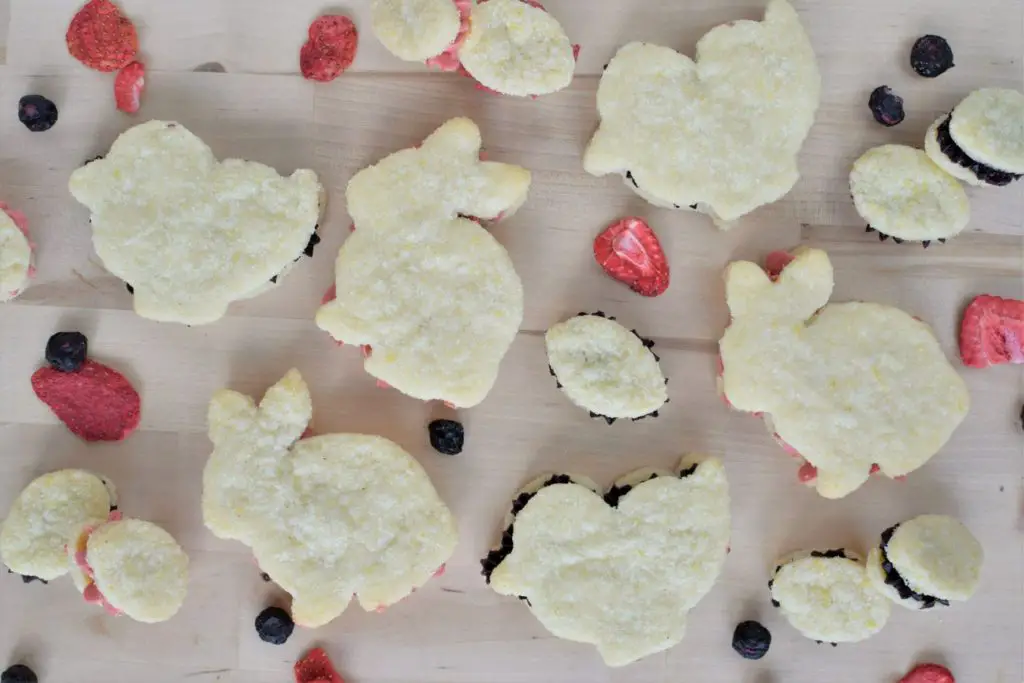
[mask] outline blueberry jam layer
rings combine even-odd
[[[882,542],[880,548],[882,569],[885,575],[885,584],[894,589],[902,600],[913,600],[920,603],[920,609],[930,609],[937,605],[949,606],[949,601],[944,599],[919,593],[913,590],[895,568],[887,554],[887,546],[899,525],[897,524],[884,531],[881,536]]]
[[[951,162],[971,171],[982,181],[988,184],[998,186],[1005,186],[1022,177],[1022,175],[999,170],[977,161],[971,157],[953,140],[950,130],[952,116],[950,114],[938,128],[936,134],[937,141],[942,152]]]
[[[486,557],[481,561],[483,575],[489,585],[492,572],[512,553],[514,545],[513,535],[514,531],[514,523],[510,523],[503,533],[499,547],[490,551]],[[537,491],[525,492],[520,493],[513,502],[511,509],[511,514],[513,518],[520,513],[539,491],[546,487],[558,484],[566,484],[575,483],[569,475],[563,474],[558,474],[552,476],[541,484]],[[602,498],[611,507],[616,508],[621,498],[631,491],[634,486],[628,485],[616,486],[611,487]],[[679,472],[678,477],[682,479],[691,475],[699,468],[696,463]],[[654,472],[647,481],[663,476]],[[527,600],[523,595],[520,599]]]

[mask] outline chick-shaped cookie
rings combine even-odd
[[[153,320],[194,324],[210,323],[222,317],[231,302],[257,295],[271,286],[313,242],[320,211],[322,188],[314,172],[300,169],[287,178],[261,163],[231,159],[218,161],[207,145],[177,122],[152,121],[133,127],[118,137],[105,157],[90,162],[72,173],[69,184],[70,193],[90,210],[94,246],[106,269],[127,282],[134,295],[135,312]]]
[[[397,602],[430,579],[452,554],[458,537],[454,520],[419,463],[399,446],[383,437],[357,434],[333,434],[301,438],[312,416],[310,392],[298,371],[293,370],[267,392],[258,406],[250,397],[225,389],[214,394],[209,407],[209,435],[215,447],[204,472],[202,502],[205,525],[218,537],[241,541],[251,547],[260,568],[293,597],[292,614],[296,624],[319,627],[340,615],[355,594],[364,610],[375,610]]]
[[[32,260],[32,246],[28,236],[27,223],[24,215],[12,209],[4,202],[0,202],[0,303],[14,299],[24,290],[33,271]]]
[[[67,541],[66,561],[75,585],[87,602],[101,606],[112,616],[124,615],[144,623],[156,623],[168,620],[178,612],[184,602],[187,591],[189,557],[171,534],[159,526],[144,520],[123,518],[119,511],[112,511],[106,519],[81,525]]]
[[[535,616],[556,637],[595,645],[608,666],[621,666],[672,647],[684,637],[687,613],[711,590],[723,567],[730,536],[729,492],[724,467],[719,460],[685,458],[675,472],[647,469],[622,478],[602,497],[586,479],[562,474],[543,478],[524,489],[514,502],[500,546],[482,562],[491,587],[500,594],[522,597]]]
[[[878,304],[858,302],[828,304],[834,281],[832,265],[825,251],[800,248],[780,261],[775,253],[777,271],[770,274],[752,262],[733,262],[726,270],[726,296],[732,319],[720,342],[722,368],[721,387],[727,401],[737,410],[763,414],[778,439],[807,461],[816,475],[809,477],[821,496],[838,499],[856,490],[876,470],[889,477],[904,476],[925,464],[946,442],[968,412],[970,401],[966,385],[949,363],[929,326],[897,308]]]
[[[931,514],[920,516],[892,527],[883,532],[879,546],[871,550],[868,557],[868,576],[882,594],[903,607],[914,610],[930,609],[938,605],[949,606],[950,601],[967,601],[979,587],[984,554],[981,544],[959,520],[948,516]]]
[[[721,228],[758,207],[781,199],[798,180],[797,155],[813,123],[820,98],[820,77],[812,47],[795,10],[786,0],[769,0],[763,22],[736,21],[714,28],[697,43],[696,61],[669,48],[641,42],[628,43],[617,52],[602,76],[596,102],[601,123],[583,155],[584,170],[593,175],[623,174],[629,186],[650,203],[670,208],[697,210],[709,214]]]
[[[65,546],[79,527],[87,523],[101,522],[107,518],[108,512],[116,507],[116,493],[112,484],[98,475],[80,469],[66,469],[45,474],[35,479],[17,496],[0,530],[0,558],[9,570],[21,575],[27,581],[34,579],[49,581],[67,574],[69,569],[65,553]]]
[[[336,263],[336,299],[320,308],[315,322],[340,342],[370,347],[364,365],[368,373],[404,393],[422,400],[442,399],[458,407],[471,407],[483,400],[496,380],[499,365],[516,335],[523,316],[523,288],[506,249],[477,222],[507,216],[525,201],[532,176],[519,166],[480,160],[481,136],[477,125],[467,118],[455,118],[442,125],[417,148],[404,149],[357,173],[348,184],[346,196],[354,230],[340,249]]]
[[[786,620],[805,637],[824,643],[860,642],[875,634],[885,626],[891,614],[891,605],[872,585],[862,559],[847,549],[799,552],[779,562],[768,584],[773,605],[779,608]]]

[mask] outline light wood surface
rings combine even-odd
[[[898,305],[931,323],[952,359],[961,308],[976,293],[1024,298],[1024,183],[1004,190],[971,190],[973,217],[968,232],[944,247],[898,246],[865,233],[847,195],[849,163],[868,147],[885,142],[919,143],[929,122],[977,86],[1022,87],[1024,7],[1019,0],[798,0],[825,80],[822,107],[801,158],[802,180],[785,199],[720,234],[702,217],[653,209],[614,180],[589,178],[579,167],[582,148],[595,126],[594,92],[601,66],[629,39],[650,40],[691,52],[698,36],[720,21],[760,16],[760,0],[547,0],[582,49],[578,76],[570,90],[534,102],[499,98],[473,90],[470,81],[399,62],[383,50],[370,31],[367,0],[342,2],[363,31],[354,70],[330,85],[313,85],[297,76],[297,53],[309,21],[327,8],[320,0],[124,0],[121,5],[137,24],[150,73],[143,111],[134,120],[114,110],[111,76],[89,72],[68,57],[62,36],[80,0],[0,0],[0,199],[27,213],[38,249],[38,275],[24,296],[0,309],[0,511],[33,476],[64,466],[92,467],[116,480],[126,513],[164,524],[191,553],[192,575],[187,603],[176,619],[155,627],[112,618],[84,604],[66,579],[44,586],[0,575],[0,666],[25,658],[47,683],[211,681],[255,683],[290,681],[293,660],[311,644],[323,644],[351,683],[599,681],[742,683],[894,682],[918,659],[948,663],[962,683],[1017,683],[1024,678],[1024,437],[1018,416],[1024,391],[1020,366],[963,372],[974,399],[971,414],[946,448],[905,483],[876,479],[843,501],[826,501],[796,482],[796,468],[753,418],[731,413],[715,395],[714,354],[726,317],[720,272],[727,262],[806,242],[828,248],[837,268],[836,300],[863,299]],[[399,148],[415,143],[452,115],[469,115],[481,125],[490,155],[535,171],[528,205],[494,232],[508,248],[526,287],[526,317],[492,394],[479,407],[463,412],[468,448],[457,458],[440,457],[427,444],[425,422],[448,411],[376,388],[353,348],[337,348],[311,319],[333,276],[333,258],[348,229],[342,190],[354,171]],[[381,615],[353,608],[327,627],[274,647],[258,641],[251,622],[262,607],[283,596],[262,579],[242,546],[216,540],[202,525],[199,507],[201,471],[209,452],[204,413],[211,392],[224,385],[258,395],[292,365],[301,369],[313,389],[316,431],[366,431],[394,438],[422,462],[460,521],[460,544],[445,576]],[[723,457],[734,501],[732,552],[715,590],[691,614],[689,634],[680,646],[620,670],[605,669],[592,648],[552,639],[519,601],[498,597],[483,584],[478,561],[495,539],[511,496],[521,483],[542,471],[572,469],[605,483],[637,466],[670,464],[689,449]],[[86,213],[65,190],[69,170],[105,150],[119,132],[146,118],[177,119],[208,141],[218,154],[317,170],[331,195],[321,246],[272,293],[234,307],[223,322],[197,329],[157,324],[134,316],[124,285],[104,271],[91,249]],[[800,638],[770,607],[765,586],[774,558],[795,548],[845,545],[863,551],[893,522],[928,512],[956,514],[978,535],[987,553],[982,589],[969,603],[921,614],[895,609],[890,625],[875,639],[834,649]],[[608,310],[657,341],[673,401],[657,420],[605,426],[569,404],[548,376],[541,335],[549,325],[579,310]],[[126,371],[144,395],[142,428],[123,444],[89,445],[77,440],[34,398],[29,383],[49,334],[77,328],[89,335],[93,355]],[[672,270],[672,286],[660,299],[642,299],[603,275],[591,256],[591,240],[610,220],[629,214],[645,215],[661,236]],[[915,77],[906,65],[909,44],[927,31],[946,35],[956,50],[957,68],[933,82]],[[773,631],[772,652],[758,663],[743,661],[729,647],[733,626],[746,617],[760,619]],[[29,91],[47,95],[60,105],[60,122],[50,133],[30,134],[15,120],[16,101]],[[869,91],[885,82],[906,98],[908,118],[898,129],[874,124],[865,105]],[[192,73],[206,62],[219,62],[228,73]]]

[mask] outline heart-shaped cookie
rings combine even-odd
[[[312,406],[307,386],[294,369],[266,393],[258,407],[250,397],[225,389],[214,394],[209,407],[209,435],[215,445],[203,477],[203,511],[205,524],[215,535],[249,544],[261,569],[293,596],[292,617],[297,624],[317,628],[338,616],[357,593],[362,608],[373,611],[397,602],[430,579],[453,552],[457,535],[454,519],[417,461],[394,443],[382,437],[356,434],[332,434],[302,438],[311,418]]]
[[[698,42],[695,60],[666,47],[636,41],[623,46],[607,66],[600,83],[596,102],[601,123],[584,154],[584,169],[593,175],[624,174],[631,189],[656,205],[679,209],[688,207],[708,213],[722,226],[762,205],[778,200],[792,188],[799,176],[796,157],[812,125],[820,99],[820,77],[812,47],[794,8],[785,0],[769,0],[764,22],[736,21],[714,28]]]
[[[542,624],[557,637],[595,645],[608,666],[621,666],[676,645],[685,633],[686,615],[714,586],[727,554],[730,531],[729,493],[724,467],[717,458],[699,462],[687,457],[676,472],[646,469],[623,478],[602,497],[586,479],[564,475],[542,478],[523,490],[515,502],[500,546],[483,561],[492,588],[501,594],[522,597]]]

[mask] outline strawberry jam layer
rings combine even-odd
[[[76,543],[74,558],[76,565],[81,571],[86,581],[86,585],[83,591],[83,597],[87,603],[100,605],[110,614],[114,616],[122,615],[122,611],[113,606],[102,593],[95,582],[95,574],[87,559],[87,548],[89,539],[94,532],[104,525],[100,524],[96,526],[89,526],[85,528]],[[110,511],[107,522],[114,522],[121,521],[122,515],[120,511]]]

